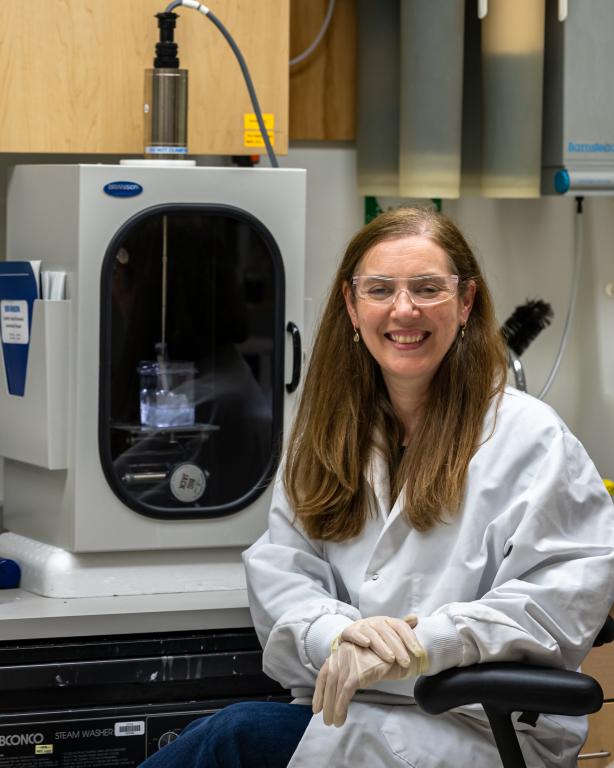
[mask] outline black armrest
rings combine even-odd
[[[596,646],[600,646],[613,641],[614,639],[614,619],[608,615],[606,621],[594,640],[593,645]]]
[[[599,710],[603,701],[603,693],[599,684],[592,678],[581,673],[553,668],[539,667],[516,663],[486,663],[467,667],[449,669],[430,677],[422,676],[416,683],[414,695],[417,704],[427,713],[436,715],[459,706],[477,703],[482,704],[491,726],[492,731],[504,768],[527,768],[510,716],[514,712],[522,712],[528,715],[549,714],[577,715],[588,714]]]
[[[439,714],[450,709],[467,704],[480,703],[487,708],[492,708],[510,713],[527,711],[548,714],[579,715],[595,712],[603,705],[603,693],[601,687],[593,678],[578,672],[514,663],[487,663],[467,667],[450,669],[433,676],[419,678],[416,684],[414,696],[419,706],[430,714]]]
[[[423,676],[417,680],[414,692],[416,703],[427,713],[437,715],[460,706],[477,703],[482,705],[488,718],[499,753],[504,768],[527,768],[510,715],[514,712],[524,713],[520,720],[534,725],[539,714],[585,715],[598,711],[603,704],[603,692],[598,682],[589,676],[577,672],[517,663],[486,663],[462,668],[452,668],[430,677]],[[609,616],[595,639],[594,645],[601,645],[614,640],[614,619]]]

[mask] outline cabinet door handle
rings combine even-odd
[[[580,754],[578,757],[578,761],[583,760],[588,760],[602,758],[611,757],[611,751],[601,751],[599,752]]]

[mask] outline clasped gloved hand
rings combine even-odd
[[[368,617],[356,621],[344,629],[341,635],[341,639],[362,647],[369,648],[384,661],[392,663],[396,661],[401,667],[409,667],[411,656],[420,655],[422,648],[413,630],[417,624],[417,617],[413,614],[402,619],[385,616]]]
[[[399,680],[424,673],[428,667],[428,659],[425,651],[417,641],[419,652],[410,654],[409,666],[403,667],[399,663],[383,661],[372,649],[362,647],[353,643],[336,639],[331,653],[318,674],[312,705],[314,714],[323,712],[324,724],[329,725],[342,726],[346,719],[350,701],[358,689],[372,687],[375,683],[385,680]]]

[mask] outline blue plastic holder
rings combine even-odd
[[[9,589],[18,587],[21,576],[21,570],[19,566],[15,561],[8,559],[0,559],[0,589]]]

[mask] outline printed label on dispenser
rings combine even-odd
[[[2,348],[8,391],[11,395],[24,396],[28,361],[30,330],[32,319],[34,302],[39,297],[39,283],[40,261],[0,261],[0,317]]]
[[[255,113],[244,113],[244,146],[250,148],[263,148],[265,144],[261,134]],[[275,121],[274,114],[270,113],[266,113],[262,115],[264,124],[270,141],[272,146],[274,146],[274,133]]]
[[[2,342],[12,344],[29,344],[29,331],[28,302],[24,300],[2,300],[0,303],[0,318],[2,333]]]

